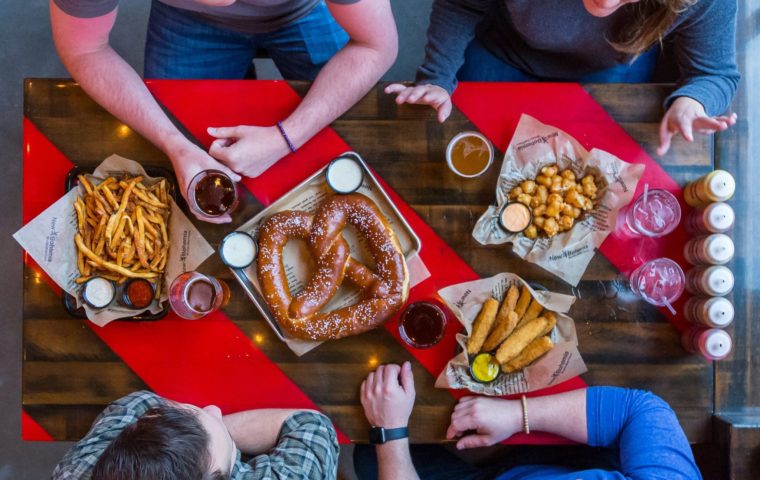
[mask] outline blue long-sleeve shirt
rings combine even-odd
[[[655,395],[644,391],[611,387],[592,387],[587,389],[587,418],[588,442],[590,446],[613,448],[619,451],[620,471],[608,471],[598,469],[579,471],[559,466],[527,465],[514,468],[498,477],[498,480],[620,480],[624,479],[701,480],[701,475],[695,461],[688,441],[674,413],[667,403]]]
[[[630,22],[638,8],[636,3],[624,6],[608,17],[594,17],[585,10],[582,0],[435,0],[431,15],[424,63],[417,71],[417,82],[438,85],[452,93],[456,86],[456,74],[464,62],[466,47],[476,37],[492,53],[508,64],[536,77],[561,81],[575,80],[590,73],[607,69],[631,61],[631,56],[616,51],[610,43],[622,22]],[[735,59],[736,0],[700,0],[679,14],[663,37],[673,40],[674,57],[665,60],[677,63],[680,76],[678,89],[665,101],[667,107],[676,98],[682,96],[693,98],[703,105],[707,114],[712,116],[724,113],[732,100],[740,78]]]

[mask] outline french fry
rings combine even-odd
[[[134,272],[119,266],[111,262],[105,261],[96,255],[84,244],[81,236],[78,232],[75,236],[75,243],[85,256],[99,266],[116,273],[118,273],[126,277],[133,278],[155,278],[159,275],[154,272]]]
[[[144,224],[141,213],[142,211],[141,207],[138,205],[136,209],[137,228],[134,237],[135,241],[135,245],[138,257],[140,264],[147,268],[150,268],[147,259],[145,245]]]
[[[503,364],[511,360],[515,357],[526,347],[543,332],[549,323],[547,319],[543,317],[539,317],[526,323],[526,324],[516,329],[514,333],[505,340],[498,349],[495,356],[498,362]]]
[[[526,311],[528,307],[531,300],[531,295],[528,287],[523,286],[520,296],[514,309],[518,316],[518,318],[522,318]]]
[[[519,320],[515,311],[511,311],[505,320],[500,323],[497,323],[487,338],[482,347],[482,351],[490,352],[496,349],[514,330]]]
[[[161,202],[153,195],[149,193],[144,193],[140,188],[133,190],[133,194],[143,201],[149,205],[164,209],[168,208],[168,205]]]
[[[541,336],[532,342],[519,354],[514,358],[501,366],[503,372],[508,373],[512,373],[521,370],[545,354],[553,348],[554,344],[548,336]]]
[[[85,267],[84,256],[82,252],[78,250],[77,257],[77,264],[78,270],[80,273],[80,275],[84,276],[85,274]]]
[[[523,325],[532,320],[536,318],[542,313],[543,307],[539,304],[537,300],[533,299],[530,305],[523,316],[520,320],[518,324],[518,328]]]
[[[483,304],[479,314],[474,323],[472,333],[468,342],[467,347],[468,354],[473,355],[478,353],[495,320],[499,302],[492,298],[488,298]]]
[[[93,187],[89,181],[88,181],[84,175],[80,174],[78,177],[80,183],[85,189],[88,195],[92,195],[93,191]]]

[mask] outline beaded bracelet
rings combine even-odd
[[[530,428],[529,423],[527,403],[527,399],[525,395],[522,395],[521,398],[523,414],[523,429],[525,434],[530,434]]]
[[[292,153],[296,153],[296,148],[290,139],[285,130],[283,126],[281,121],[278,121],[277,124],[276,124],[280,132],[287,144],[289,148]]]

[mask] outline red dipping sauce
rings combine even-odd
[[[399,332],[403,340],[410,345],[416,348],[429,348],[436,344],[442,339],[445,332],[446,324],[446,316],[444,312],[436,303],[424,301],[409,304],[402,314],[399,325]]]
[[[131,279],[125,286],[123,296],[123,300],[126,305],[131,308],[139,309],[148,307],[151,303],[155,294],[152,284],[148,281],[144,279]]]

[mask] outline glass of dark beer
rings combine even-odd
[[[223,172],[218,170],[205,170],[198,173],[192,180],[188,188],[188,201],[191,209],[203,216],[212,217],[218,217],[228,213],[232,213],[238,205],[239,199],[237,187],[230,177]]]

